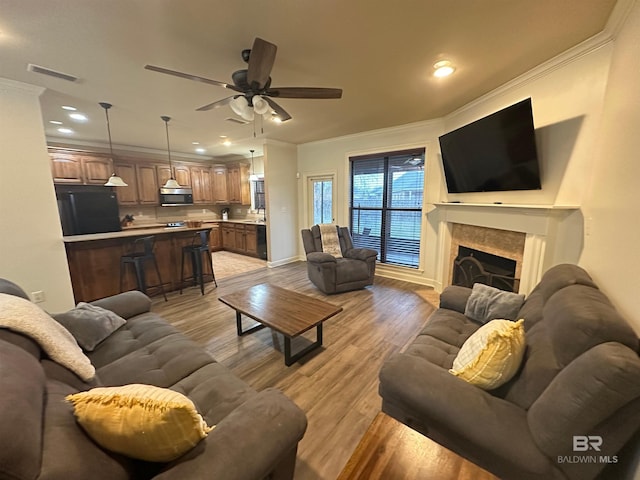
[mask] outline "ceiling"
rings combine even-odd
[[[0,0],[0,76],[47,88],[41,97],[44,128],[49,142],[104,145],[107,138],[105,115],[98,102],[113,103],[109,115],[115,148],[135,147],[166,152],[166,136],[161,114],[170,117],[171,151],[194,155],[195,148],[205,148],[204,156],[224,160],[236,155],[249,156],[249,148],[261,155],[264,138],[297,144],[441,117],[603,30],[616,0],[401,0],[393,2],[373,0],[58,0]],[[256,35],[277,45],[278,51],[271,75],[273,86],[343,88],[343,98],[327,100],[278,99],[294,119],[279,125],[267,119],[241,126],[225,119],[238,118],[228,106],[201,113],[194,109],[233,94],[227,89],[144,70],[147,63],[230,83],[232,72],[246,67],[240,51],[251,46]],[[447,58],[458,68],[452,76],[438,79],[432,75],[434,62]],[[73,75],[79,80],[71,82],[26,70],[29,63]],[[71,121],[61,105],[72,105],[89,118],[84,124]],[[60,134],[50,120],[59,120],[76,132],[70,135]],[[222,145],[223,135],[231,141],[231,146]]]

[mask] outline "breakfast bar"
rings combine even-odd
[[[181,281],[181,271],[182,247],[192,243],[195,232],[205,229],[210,231],[213,227],[205,225],[200,227],[181,227],[177,228],[165,227],[138,229],[128,229],[116,232],[69,236],[63,237],[65,244],[75,302],[88,302],[120,292],[120,257],[130,251],[135,239],[152,235],[156,237],[154,250],[162,280],[162,285],[165,291],[179,290]],[[136,279],[132,268],[127,268],[123,280],[123,291],[136,289]],[[146,272],[147,281],[150,286],[159,284],[154,268],[149,267]],[[191,262],[185,262],[185,276],[191,276]],[[149,294],[154,295],[156,290],[150,287]]]

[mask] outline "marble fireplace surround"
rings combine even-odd
[[[439,214],[439,237],[440,241],[438,258],[443,259],[440,267],[442,287],[451,285],[453,260],[458,255],[458,246],[464,246],[512,259],[516,261],[516,277],[520,278],[519,293],[528,294],[539,281],[546,268],[547,252],[553,251],[559,223],[568,215],[579,207],[572,206],[493,204],[455,203],[439,203],[434,205]]]

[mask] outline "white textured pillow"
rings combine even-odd
[[[464,380],[485,390],[490,390],[496,388],[510,380],[519,369],[526,348],[524,330],[524,320],[513,321],[501,319],[495,319],[482,326],[465,341],[454,361],[450,373]]]

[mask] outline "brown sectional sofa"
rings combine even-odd
[[[517,318],[524,318],[526,349],[520,369],[509,382],[491,391],[485,391],[454,376],[448,372],[463,342],[481,326],[463,314],[472,289],[454,286],[446,288],[441,295],[440,308],[435,311],[413,343],[403,352],[390,357],[381,370],[379,390],[383,400],[383,411],[505,480],[587,480],[595,478],[617,480],[637,478],[640,455],[640,365],[638,337],[584,270],[574,265],[558,265],[547,272],[520,309]]]
[[[128,321],[87,355],[97,371],[93,382],[85,383],[72,372],[47,358],[37,343],[26,336],[0,328],[0,478],[19,479],[106,479],[111,480],[141,478],[176,479],[208,478],[230,480],[293,479],[297,447],[306,430],[306,415],[278,390],[272,389],[257,392],[217,362],[205,351],[156,314],[150,312],[151,301],[141,292],[127,292],[92,303],[116,313]],[[131,383],[141,383],[170,388],[184,394],[192,400],[209,425],[216,425],[215,429],[191,451],[169,464],[141,462],[103,450],[88,437],[75,421],[71,405],[63,399],[66,395],[98,386],[116,386]],[[0,279],[0,292],[29,298],[13,283]]]

